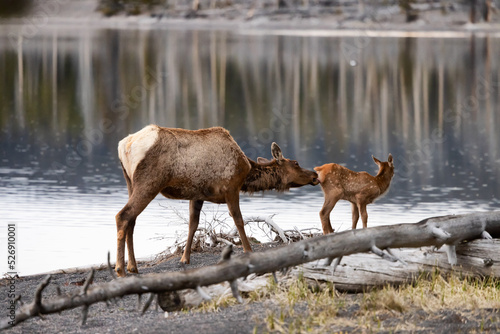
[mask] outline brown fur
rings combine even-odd
[[[240,191],[251,193],[264,190],[271,190],[273,189],[279,192],[283,192],[288,190],[293,187],[298,187],[310,183],[311,177],[311,172],[301,168],[297,161],[282,158],[280,163],[275,159],[270,161],[263,158],[258,158],[258,162],[248,159],[251,165],[251,169],[247,176],[243,185]]]
[[[245,233],[243,220],[239,206],[239,194],[241,190],[251,192],[274,189],[281,191],[294,187],[317,183],[317,173],[300,168],[296,162],[284,158],[278,145],[273,142],[272,149],[274,160],[263,164],[257,163],[247,158],[227,130],[219,127],[197,130],[189,130],[149,126],[142,130],[147,134],[152,134],[156,140],[151,147],[136,142],[145,137],[130,135],[119,143],[119,151],[121,162],[129,193],[129,201],[116,216],[117,232],[117,260],[115,269],[119,276],[125,276],[124,263],[124,249],[127,242],[129,261],[126,270],[138,273],[133,248],[133,234],[136,218],[159,193],[169,198],[190,200],[190,213],[188,239],[181,262],[189,263],[192,241],[198,226],[200,213],[204,202],[226,203],[237,228],[245,251],[251,251],[251,247]],[[144,156],[132,170],[134,164],[122,160]],[[133,178],[129,178],[125,165],[133,172]],[[134,153],[134,146],[139,152]]]
[[[319,180],[324,193],[325,201],[320,213],[320,217],[324,234],[332,233],[334,231],[331,226],[330,218],[330,214],[338,200],[346,200],[351,202],[352,212],[352,229],[355,229],[361,213],[363,228],[367,227],[368,214],[367,216],[366,206],[382,196],[388,191],[394,172],[393,156],[390,153],[387,162],[382,162],[372,156],[373,159],[380,169],[375,177],[365,172],[356,172],[334,163],[327,164],[314,168],[318,173]]]

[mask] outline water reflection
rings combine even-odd
[[[32,38],[16,39],[7,26],[3,27],[0,39],[0,162],[1,198],[13,198],[27,189],[36,189],[35,200],[57,200],[57,194],[46,189],[49,183],[65,189],[62,193],[69,198],[77,194],[108,195],[123,191],[116,208],[98,218],[109,222],[113,234],[113,216],[125,200],[126,192],[116,153],[117,141],[149,123],[192,129],[218,125],[228,128],[249,157],[270,156],[270,142],[278,141],[286,155],[295,158],[308,168],[328,162],[338,162],[356,170],[376,171],[370,155],[385,159],[390,151],[395,157],[396,174],[390,194],[379,203],[380,223],[394,221],[385,216],[391,205],[400,209],[398,215],[428,207],[424,203],[439,203],[448,208],[471,210],[499,207],[500,150],[497,130],[500,126],[500,66],[498,37],[435,39],[343,37],[310,37],[245,35],[226,31],[142,30],[49,30]],[[310,222],[315,222],[322,201],[319,188],[299,190],[310,209]],[[299,221],[284,198],[274,210]],[[16,207],[13,199],[11,220],[16,220],[15,210],[23,211],[22,204]],[[333,212],[341,217],[350,211],[341,207]],[[434,215],[435,207],[426,214]],[[71,214],[64,217],[71,222]]]
[[[78,34],[58,30],[32,39],[14,41],[8,34],[1,39],[1,97],[2,161],[9,168],[31,167],[45,178],[55,173],[63,181],[80,182],[91,173],[117,175],[115,149],[118,139],[150,123],[189,128],[223,125],[229,129],[250,157],[268,153],[270,141],[279,141],[290,155],[295,156],[308,167],[330,161],[342,162],[355,169],[371,169],[370,154],[382,157],[391,151],[396,159],[399,184],[396,191],[410,191],[424,187],[459,187],[465,190],[457,196],[470,196],[465,189],[473,190],[474,196],[485,200],[498,197],[499,150],[496,130],[499,125],[499,58],[499,45],[489,38],[453,39],[371,38],[334,38],[275,36],[245,36],[227,32],[86,30]]]

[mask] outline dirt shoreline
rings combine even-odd
[[[191,333],[195,332],[212,333],[248,333],[277,332],[269,327],[268,317],[272,311],[276,317],[291,311],[282,309],[278,302],[271,297],[252,302],[249,298],[245,298],[243,303],[225,307],[220,307],[215,311],[205,312],[198,310],[171,312],[167,315],[159,308],[151,307],[141,316],[136,295],[124,297],[115,304],[96,303],[90,306],[86,325],[81,325],[81,308],[65,311],[60,314],[45,315],[44,319],[35,317],[6,330],[5,333],[119,333]],[[313,332],[338,332],[361,333],[373,332],[386,333],[392,332],[405,333],[452,332],[471,333],[483,331],[497,333],[500,329],[500,309],[444,309],[436,310],[410,309],[402,313],[391,310],[379,310],[373,319],[363,315],[363,306],[368,295],[356,294],[342,295],[343,301],[335,316],[335,324],[327,327],[313,326]],[[58,286],[63,294],[80,289],[89,271],[70,270],[69,273],[54,273],[50,283],[43,293],[43,299],[56,298]],[[141,275],[185,270],[179,265],[180,256],[175,256],[159,262],[152,261],[139,263]],[[21,294],[23,303],[30,303],[39,284],[46,275],[34,275],[16,279],[15,287],[17,294]],[[220,258],[220,248],[192,254],[192,261],[188,269],[216,264]],[[106,267],[96,271],[93,285],[108,282],[112,279]],[[293,312],[298,315],[309,313],[309,303],[300,302],[293,306]],[[255,251],[265,251],[276,244],[253,245]],[[285,318],[283,327],[286,332],[293,321],[293,316]],[[5,291],[10,283],[6,278],[0,280],[0,290]],[[2,309],[6,311],[9,301],[6,294],[2,294]],[[237,246],[234,257],[242,253],[242,249]],[[332,300],[332,307],[338,306],[338,301]],[[147,298],[143,295],[141,307]],[[0,316],[2,320],[6,315],[4,311]]]

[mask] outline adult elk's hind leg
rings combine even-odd
[[[190,262],[190,254],[194,235],[198,227],[199,223],[200,213],[204,202],[201,200],[190,200],[190,209],[189,228],[188,237],[183,255],[180,262],[187,264],[191,263]]]
[[[239,192],[237,191],[226,195],[226,201],[230,214],[234,221],[238,231],[245,252],[251,252],[252,250],[251,246],[246,235],[244,227],[244,223],[240,209],[239,202]]]
[[[134,252],[133,241],[133,234],[136,221],[136,218],[133,219],[128,222],[128,226],[126,230],[126,241],[128,253],[128,257],[127,270],[130,273],[138,273],[138,271]]]
[[[129,260],[127,266],[127,271],[131,273],[138,273],[137,266],[135,260],[135,256],[133,248],[133,233],[135,225],[136,219],[131,219],[128,224],[128,226],[126,229],[126,241],[128,252],[128,256]],[[129,200],[132,195],[133,191],[132,183],[129,177],[122,164],[122,168],[124,177],[126,181],[129,198]]]
[[[127,241],[128,252],[129,256],[129,264],[128,269],[137,271],[137,269],[133,247],[133,233],[135,222],[137,217],[155,197],[158,193],[158,191],[143,189],[139,189],[141,188],[136,186],[127,203],[120,212],[116,215],[117,237],[117,259],[115,269],[119,277],[124,277],[125,275],[124,267],[125,263],[124,257],[125,243]]]

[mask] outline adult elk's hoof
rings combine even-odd
[[[118,277],[125,277],[126,275],[125,271],[121,268],[115,268],[115,270],[117,274]]]
[[[137,267],[127,267],[127,271],[130,273],[138,274],[139,273]]]

